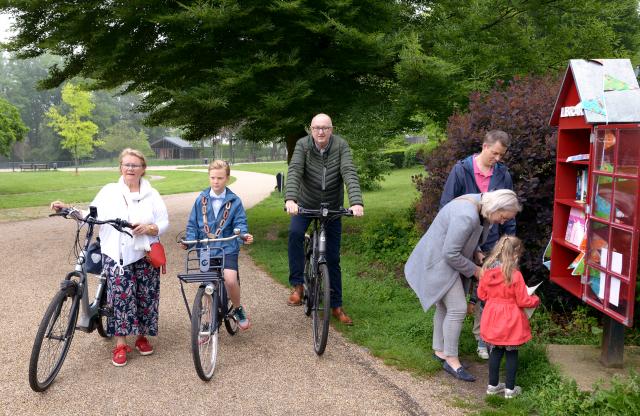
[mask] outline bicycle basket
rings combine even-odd
[[[85,260],[85,272],[93,274],[101,274],[102,270],[102,258],[100,242],[99,238],[95,238],[97,239],[88,246],[87,254]]]

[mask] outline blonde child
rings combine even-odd
[[[521,273],[518,269],[518,261],[523,249],[521,241],[516,236],[506,235],[500,238],[483,265],[477,293],[479,298],[486,302],[480,323],[480,334],[482,338],[489,346],[489,383],[487,389],[487,394],[493,395],[504,392],[504,398],[511,398],[521,393],[521,387],[515,385],[515,381],[518,363],[518,347],[522,345],[531,339],[531,332],[528,319],[522,308],[536,307],[540,301],[536,295],[528,295],[527,288]],[[499,371],[503,355],[506,355],[506,383],[499,383]]]
[[[253,241],[253,236],[247,233],[246,213],[239,197],[226,187],[230,174],[230,168],[226,161],[215,160],[210,163],[208,171],[210,187],[204,189],[196,199],[187,223],[185,240],[189,240],[232,236],[234,229],[238,228],[246,237],[244,242],[250,245]],[[230,299],[235,308],[233,314],[239,325],[240,329],[245,330],[251,326],[245,311],[240,302],[240,287],[238,277],[238,257],[240,246],[238,239],[225,242],[211,243],[211,246],[223,247],[225,255],[224,267],[224,276],[225,286]]]

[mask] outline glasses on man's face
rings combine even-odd
[[[333,127],[331,126],[312,126],[311,129],[315,132],[326,132],[330,131]]]
[[[142,168],[142,165],[136,164],[121,164],[121,166],[127,169],[138,169]]]

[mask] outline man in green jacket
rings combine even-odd
[[[304,235],[312,219],[296,215],[299,205],[308,209],[319,209],[322,202],[329,203],[329,209],[335,210],[343,207],[345,183],[351,210],[355,216],[362,216],[364,212],[362,196],[356,170],[348,143],[339,136],[332,134],[333,128],[331,118],[325,114],[318,114],[311,120],[311,134],[297,141],[289,166],[286,184],[285,201],[287,213],[292,216],[289,230],[288,251],[290,275],[289,280],[293,290],[288,300],[289,306],[297,306],[302,304],[304,258],[303,247]],[[347,325],[352,325],[352,320],[347,316],[342,307],[342,288],[340,262],[341,221],[339,217],[327,225],[327,259],[330,278],[332,315]]]

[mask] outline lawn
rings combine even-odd
[[[102,186],[108,183],[117,181],[119,176],[118,171],[95,171],[81,170],[79,176],[71,171],[60,171],[34,172],[12,172],[0,174],[0,209],[31,207],[47,205],[52,201],[57,199],[70,203],[79,203],[91,201]],[[197,191],[202,189],[208,185],[206,174],[202,172],[193,172],[178,170],[155,170],[147,172],[146,177],[151,180],[152,185],[163,195]]]
[[[357,219],[343,219],[342,265],[344,306],[356,324],[351,327],[343,326],[334,320],[334,324],[346,337],[364,347],[387,363],[412,372],[419,376],[427,376],[441,370],[440,365],[430,358],[433,308],[424,314],[414,292],[407,286],[403,278],[402,265],[419,236],[411,225],[411,206],[418,196],[410,176],[422,172],[420,168],[395,170],[382,185],[381,190],[364,193],[365,217]],[[519,358],[518,383],[525,391],[519,399],[508,400],[498,397],[488,397],[483,405],[465,409],[481,415],[557,415],[562,414],[589,415],[640,414],[640,377],[633,373],[627,381],[614,383],[610,389],[599,389],[592,393],[580,391],[574,382],[563,379],[557,368],[549,363],[545,350],[545,342],[577,343],[594,342],[591,323],[577,315],[585,324],[560,333],[553,330],[549,313],[541,309],[533,315],[532,326],[537,331],[533,340],[521,349]],[[252,258],[272,275],[274,279],[288,286],[287,238],[288,217],[284,213],[282,195],[274,191],[272,196],[247,212],[250,230],[256,237],[256,243],[248,248]],[[460,340],[460,353],[467,360],[477,360],[475,353],[476,344],[471,332],[472,319],[467,317]],[[470,402],[463,402],[460,406],[468,406]],[[486,383],[480,378],[477,383]]]

